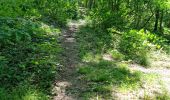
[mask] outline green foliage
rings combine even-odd
[[[45,93],[45,94],[49,92],[52,83],[55,78],[56,72],[56,65],[58,64],[57,59],[58,52],[60,51],[60,48],[57,42],[56,38],[58,38],[59,32],[59,30],[40,22],[34,22],[30,20],[18,19],[1,19],[0,32],[0,49],[0,78],[1,84],[0,82],[1,87],[3,87],[9,95],[14,95],[9,92],[14,90],[12,89],[25,82],[26,82],[35,86]],[[4,95],[0,95],[0,99],[2,96]],[[34,99],[36,100],[40,100],[41,99]],[[18,95],[20,94],[15,94]],[[28,99],[23,99],[26,100]]]
[[[125,59],[125,56],[117,50],[111,50],[110,53],[111,54],[113,59],[116,60],[121,61]]]
[[[0,3],[1,4],[0,11],[1,17],[10,17],[14,18],[21,17],[30,17],[28,18],[32,17],[37,16],[35,17],[40,17],[40,15],[38,9],[35,8],[34,5],[35,7],[34,2],[34,0],[1,0]]]
[[[37,24],[34,23],[30,21],[27,21],[23,19],[13,19],[3,18],[1,19],[0,20],[1,24],[0,25],[0,30],[1,28],[0,32],[1,36],[0,34],[0,42],[1,40],[0,46],[6,46],[10,44],[14,45],[21,42],[21,41],[23,42],[27,42],[27,43],[31,42],[31,38],[34,34],[35,36],[34,32],[35,30],[35,34],[37,30],[35,29],[37,25]]]
[[[96,64],[95,63],[91,65],[85,66],[80,68],[78,72],[85,75],[85,79],[88,81],[93,82],[97,82],[96,84],[96,86],[98,82],[99,87],[104,87],[108,85],[114,85],[123,86],[123,84],[127,84],[125,85],[127,89],[131,87],[131,86],[135,86],[133,88],[137,86],[138,85],[133,85],[139,83],[136,81],[140,81],[140,75],[139,75],[136,73],[131,73],[130,70],[127,69],[127,67],[121,66],[119,66],[114,63],[105,61],[102,61]],[[95,90],[101,93],[100,89],[99,91],[93,87],[94,88],[90,88]],[[91,85],[93,85],[92,83]]]
[[[41,9],[42,15],[44,15],[44,17],[47,17],[50,22],[54,21],[58,22],[55,24],[60,25],[61,25],[61,26],[66,24],[67,19],[76,19],[78,15],[77,10],[77,6],[75,1],[69,2],[68,2],[64,0],[54,1],[50,1],[44,0],[46,1],[44,5],[46,5],[42,8],[44,9]]]
[[[49,97],[45,94],[42,92],[41,92],[33,86],[25,84],[22,84],[16,87],[9,93],[9,91],[3,88],[0,88],[0,99],[3,100],[49,100]]]
[[[147,56],[148,50],[147,41],[147,37],[142,29],[141,31],[132,30],[128,32],[123,34],[120,44],[120,49],[119,47],[120,52],[121,52],[126,55],[126,57],[131,59],[140,64],[144,65],[148,65],[148,54]]]
[[[100,55],[109,51],[111,52],[109,52],[115,60],[125,60],[129,59],[133,60],[138,63],[143,65],[147,66],[150,64],[149,59],[149,51],[152,50],[158,50],[163,48],[164,50],[167,49],[168,49],[167,40],[164,38],[155,34],[148,32],[150,31],[139,30],[141,31],[133,30],[132,30],[128,32],[121,32],[117,30],[114,28],[109,28],[108,31],[103,31],[100,29],[88,26],[84,27],[84,29],[83,27],[79,33],[77,33],[77,40],[80,45],[79,46],[80,58],[81,56],[84,62],[85,58],[87,62],[87,60],[89,61],[94,60],[99,58],[99,59],[101,58],[93,55]],[[119,50],[117,50],[115,49],[119,48]]]
[[[150,84],[152,82],[148,80],[150,80],[152,80],[152,78],[150,78],[150,75],[144,74],[141,72],[135,71],[133,72],[129,70],[127,65],[125,64],[120,63],[120,64],[112,62],[106,61],[101,61],[98,63],[94,63],[88,64],[79,68],[78,72],[80,75],[82,80],[85,80],[86,83],[88,83],[86,87],[86,91],[81,94],[87,98],[88,98],[93,95],[94,97],[94,94],[98,94],[100,98],[100,96],[104,99],[110,99],[106,97],[111,97],[110,92],[111,94],[113,89],[120,91],[134,90],[140,88],[141,85],[144,80],[146,81],[147,79]],[[153,77],[154,80],[155,77]],[[92,95],[89,95],[90,94]]]
[[[106,29],[114,26],[115,27],[119,29],[123,29],[124,27],[122,26],[125,26],[125,20],[124,20],[121,12],[115,13],[112,11],[110,10],[112,9],[106,9],[102,8],[100,9],[95,9],[92,14],[93,24],[97,26],[96,27],[102,28],[103,30],[107,30]],[[118,18],[119,18],[119,20],[114,20]]]
[[[146,66],[149,65],[149,61],[148,54],[149,51],[154,49],[158,50],[164,48],[162,49],[166,49],[168,48],[167,43],[167,39],[166,39],[155,34],[151,33],[148,31],[141,30],[139,31],[135,30],[131,30],[131,31],[124,33],[122,36],[119,47],[119,51],[123,53],[125,56],[126,54],[126,58],[129,59],[129,58],[133,60],[138,63]]]
[[[34,19],[38,19],[40,20],[42,19],[47,22],[55,24],[59,26],[64,26],[66,23],[67,19],[76,19],[78,16],[77,3],[75,2],[76,1],[68,2],[64,0],[55,1],[41,0],[1,0],[0,3],[0,13],[1,17],[20,18]]]
[[[107,52],[109,49],[113,49],[115,46],[115,49],[118,45],[118,43],[120,36],[112,32],[104,31],[99,28],[89,27],[91,26],[86,26],[82,28],[81,29],[77,34],[76,37],[79,44],[80,44],[79,47],[80,57],[83,58],[88,55],[90,54],[91,55],[99,54]]]
[[[79,46],[80,58],[86,62],[95,62],[79,69],[79,72],[86,81],[90,82],[88,89],[95,94],[100,93],[109,93],[114,85],[118,87],[129,89],[139,87],[142,73],[138,72],[132,72],[125,66],[116,64],[112,62],[100,61],[103,54],[109,52],[115,60],[119,61],[131,59],[140,64],[145,65],[149,65],[148,55],[149,51],[153,48],[166,50],[170,52],[169,39],[169,30],[170,26],[169,19],[170,12],[169,11],[168,0],[114,0],[40,0],[1,0],[0,3],[0,82],[0,99],[5,100],[47,100],[51,85],[56,76],[56,68],[58,64],[58,54],[60,51],[60,47],[57,40],[60,32],[56,26],[65,26],[68,19],[75,19],[87,17],[91,19],[92,24],[83,28],[76,35]],[[165,99],[168,97],[163,95],[157,98]],[[156,30],[155,34],[149,32],[144,30],[155,31]],[[143,30],[139,30],[143,28],[145,29]],[[23,83],[28,83],[28,85]]]
[[[157,100],[170,100],[170,97],[168,93],[166,92],[162,94],[161,94],[156,97]]]
[[[64,0],[55,1],[41,0],[1,0],[0,3],[0,45],[0,79],[1,83],[0,84],[3,89],[1,90],[0,97],[5,100],[47,100],[40,95],[35,93],[35,94],[26,93],[23,91],[29,90],[27,87],[22,90],[16,89],[21,87],[18,85],[25,82],[35,86],[32,88],[38,88],[39,93],[42,92],[46,97],[48,93],[49,94],[52,83],[55,78],[56,72],[56,68],[59,62],[57,58],[60,51],[60,47],[58,44],[58,38],[60,31],[52,25],[59,26],[64,26],[67,20],[68,19],[77,18],[77,5],[75,1],[71,2],[68,2]],[[3,98],[4,94],[10,97],[8,98]],[[22,96],[27,96],[25,97]]]
[[[170,97],[168,93],[164,91],[162,92],[164,93],[158,94],[154,97],[153,97],[146,95],[145,94],[144,100],[153,100],[151,99],[158,100],[170,100]]]
[[[95,48],[101,51],[102,51],[102,53],[107,51],[107,49],[115,49],[120,48],[120,52],[126,55],[126,59],[133,59],[134,61],[143,65],[149,65],[148,53],[149,49],[153,49],[154,47],[154,50],[162,49],[167,51],[168,52],[169,50],[168,35],[163,35],[168,33],[170,33],[165,30],[164,31],[164,27],[169,27],[169,9],[168,5],[169,1],[165,0],[153,0],[149,1],[139,0],[138,1],[132,0],[128,1],[124,0],[98,0],[93,2],[89,0],[82,0],[79,4],[88,9],[88,14],[92,20],[92,28],[93,26],[91,33],[89,30],[85,32],[81,33],[81,34],[85,35],[82,37],[84,38],[88,37],[89,39],[87,43],[86,44],[89,44],[87,48],[90,49],[94,49]],[[85,42],[82,47],[80,47],[84,50],[85,50]],[[152,32],[156,29],[157,33],[149,33]],[[133,32],[129,30],[136,30],[136,32]],[[145,29],[142,31],[137,31],[137,30]],[[120,38],[123,33],[122,39],[120,39]],[[96,52],[95,50],[91,50],[91,51]],[[149,30],[150,32],[149,32],[145,30]],[[94,41],[89,41],[89,40],[93,40]],[[102,37],[101,35],[102,32]],[[119,43],[120,40],[120,45]]]
[[[168,40],[166,38],[159,36],[155,34],[153,34],[149,32],[146,33],[148,41],[154,45],[155,45],[157,49],[164,48],[166,48]]]

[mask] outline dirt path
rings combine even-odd
[[[161,80],[164,86],[164,87],[169,94],[170,94],[170,69],[165,69],[167,68],[162,69],[156,68],[158,69],[154,68],[148,68],[148,69],[135,64],[129,65],[131,66],[131,68],[130,66],[131,70],[135,70],[140,71],[144,73],[152,73],[156,74],[160,76],[160,80]]]
[[[154,100],[154,96],[162,94],[164,92],[170,95],[170,59],[167,55],[167,57],[164,55],[163,57],[162,54],[156,55],[154,53],[154,56],[156,56],[152,64],[153,67],[149,68],[146,68],[141,66],[137,64],[129,64],[129,66],[130,70],[135,71],[139,71],[148,74],[154,74],[160,76],[158,77],[157,77],[151,85],[147,83],[143,83],[143,86],[139,90],[131,92],[127,92],[127,94],[122,95],[122,93],[116,92],[118,93],[113,93],[113,97],[115,97],[119,98],[115,100],[136,100],[140,99],[141,100],[145,100],[144,98],[146,95],[153,98],[148,100]],[[114,60],[110,54],[104,54],[103,57],[104,60],[110,61],[114,61]],[[155,66],[156,65],[158,66]]]
[[[53,100],[77,100],[80,88],[81,88],[80,85],[82,84],[77,78],[76,72],[76,68],[78,64],[79,58],[78,59],[77,43],[75,37],[75,31],[76,33],[78,29],[81,24],[77,22],[70,22],[68,25],[68,29],[63,31],[62,34],[61,39],[60,37],[63,50],[62,55],[61,53],[62,66],[60,67],[58,79],[56,81],[53,91],[55,94]]]

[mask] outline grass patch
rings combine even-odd
[[[87,53],[83,56],[82,61],[85,62],[99,62],[102,58],[103,57],[99,54],[94,54],[91,52],[89,53]]]
[[[170,95],[166,92],[162,94],[156,96],[156,100],[170,100]]]
[[[111,37],[111,34],[107,32],[100,29],[96,29],[90,26],[84,26],[86,27],[82,27],[78,33],[76,33],[77,42],[79,43],[79,52],[80,52],[79,54],[80,58],[84,59],[84,56],[86,56],[90,54],[97,55],[95,54],[100,54],[106,52],[108,49],[113,48],[113,44],[114,40],[112,35]]]
[[[83,94],[97,94],[100,96],[105,98],[107,94],[108,98],[110,96],[113,89],[115,89],[119,91],[128,91],[137,89],[141,87],[143,83],[142,84],[143,80],[147,80],[147,82],[152,82],[155,77],[155,75],[148,75],[138,71],[133,72],[129,70],[127,65],[125,64],[117,64],[113,62],[105,61],[101,61],[98,63],[92,63],[79,68],[78,73],[83,77],[82,79],[86,80],[87,84],[88,84],[86,92]],[[88,96],[89,98],[89,95]]]
[[[108,51],[110,55],[111,53],[111,55],[114,60],[121,61],[125,60],[125,55],[124,55],[117,50],[115,49],[114,50],[110,50]]]
[[[157,94],[157,95],[153,97],[146,95],[145,94],[144,100],[170,100],[170,97],[168,93],[164,91],[162,94]]]

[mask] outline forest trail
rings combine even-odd
[[[157,80],[159,80],[163,83],[162,84],[164,87],[167,93],[168,92],[170,95],[170,84],[169,86],[170,82],[170,69],[164,68],[162,69],[158,68],[154,69],[156,68],[145,68],[135,64],[129,65],[131,66],[131,68],[130,66],[131,70],[135,70],[140,71],[147,74],[156,74],[160,76],[160,79]]]
[[[60,56],[61,64],[62,65],[58,68],[58,72],[59,76],[57,76],[57,79],[54,86],[53,91],[54,97],[53,95],[53,100],[82,100],[81,97],[81,92],[85,90],[86,90],[86,82],[85,85],[83,81],[79,79],[77,72],[77,67],[78,67],[80,63],[80,59],[78,56],[79,52],[78,51],[78,44],[76,40],[76,35],[75,33],[79,31],[80,26],[85,25],[85,21],[81,21],[83,20],[79,21],[71,21],[68,23],[68,27],[67,29],[62,31],[62,33],[60,37],[60,42],[63,49],[63,50]],[[145,68],[141,66],[136,64],[132,64],[131,66],[130,64],[130,70],[140,71],[144,73],[151,74],[153,73],[158,75],[161,77],[156,81],[161,81],[163,84],[166,90],[166,91],[170,93],[170,85],[169,87],[170,81],[170,69],[157,69]],[[118,93],[114,93],[113,97],[120,97],[119,99],[129,98],[128,97],[129,95],[133,97],[134,96],[135,98],[134,94],[138,94],[142,96],[145,94],[145,91],[149,91],[155,93],[152,91],[157,91],[162,87],[159,85],[155,85],[159,87],[151,87],[151,88],[146,86],[145,88],[135,92],[131,94],[131,93],[123,95]],[[110,61],[114,60],[109,56],[111,55],[104,55],[102,59]],[[163,64],[159,63],[158,64],[153,62],[158,65],[156,66],[160,66]],[[169,67],[168,63],[164,65]],[[160,60],[156,61],[157,62]]]
[[[55,95],[53,99],[54,100],[75,100],[77,98],[79,91],[79,89],[82,83],[77,79],[76,71],[78,64],[79,59],[78,57],[77,44],[75,36],[75,34],[78,30],[80,26],[81,26],[83,22],[79,21],[81,22],[76,21],[72,21],[68,23],[68,29],[64,30],[63,31],[61,35],[60,40],[63,50],[62,55],[61,53],[62,66],[60,66],[59,71],[59,75],[55,83],[55,85],[53,91]]]
[[[132,97],[136,97],[142,98],[145,97],[146,94],[151,97],[153,97],[158,94],[160,94],[164,92],[168,94],[166,95],[170,95],[170,57],[165,55],[163,56],[159,54],[159,56],[157,55],[155,55],[156,57],[153,57],[152,66],[154,67],[147,68],[143,66],[133,63],[129,63],[128,65],[130,70],[133,72],[138,71],[143,73],[152,75],[156,75],[158,76],[151,85],[143,83],[145,84],[137,91],[133,91],[132,93],[128,92],[126,95],[122,95],[122,93],[114,93],[114,96],[116,96],[120,99],[117,100],[132,100],[131,96]],[[108,54],[103,56],[103,59],[109,61],[116,61],[111,57],[112,56]],[[135,98],[134,100],[138,100],[139,99]],[[150,99],[153,100],[155,99]],[[165,99],[168,100],[170,99]],[[157,57],[157,59],[155,58]]]
[[[140,66],[136,64],[131,64],[130,66],[131,70],[135,70],[140,71],[144,73],[150,74],[154,73],[152,74],[156,74],[160,76],[160,79],[158,79],[159,82],[159,80],[163,83],[160,83],[164,86],[166,93],[167,91],[170,95],[170,84],[169,86],[170,82],[170,56],[166,55],[163,53],[157,52],[155,52],[150,55],[152,55],[152,59],[151,63],[153,67],[149,68],[147,68]]]

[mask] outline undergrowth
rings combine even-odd
[[[59,29],[52,26],[46,25],[45,23],[36,21],[36,22],[29,20],[21,19],[17,19],[9,18],[11,19],[6,19],[2,18],[4,19],[0,19],[1,24],[0,25],[0,49],[0,83],[1,89],[0,96],[1,100],[47,100],[43,98],[48,98],[48,95],[50,95],[51,86],[56,75],[56,71],[57,65],[60,62],[57,62],[57,56],[60,51],[60,47],[58,43],[57,44],[57,39],[60,32]],[[5,97],[3,96],[6,95]],[[40,98],[42,97],[43,99]]]
[[[160,36],[153,34],[148,31],[144,30],[143,29],[139,31],[137,30],[132,30],[121,32],[117,30],[114,28],[108,28],[108,30],[103,30],[97,27],[91,26],[90,24],[86,26],[81,28],[79,32],[76,34],[78,43],[80,44],[79,47],[79,55],[82,60],[90,55],[101,55],[107,53],[111,54],[114,60],[118,60],[120,61],[127,60],[131,60],[135,63],[141,64],[142,65],[146,67],[149,67],[150,65],[150,52],[155,51],[163,50],[168,53],[168,49],[169,47],[167,42],[168,40]],[[92,57],[90,58],[94,58],[96,57]]]
[[[149,74],[143,73],[139,71],[131,71],[129,68],[128,64],[131,63],[135,63],[143,65],[145,67],[150,67],[151,65],[151,58],[152,60],[150,53],[154,51],[164,50],[166,52],[167,41],[165,38],[152,33],[146,30],[137,30],[121,31],[115,29],[117,28],[110,28],[106,30],[101,29],[97,27],[90,24],[88,26],[82,27],[76,35],[77,42],[79,43],[79,55],[83,63],[85,63],[84,65],[80,67],[78,71],[82,80],[84,80],[87,84],[86,89],[81,93],[81,97],[82,96],[88,100],[90,98],[94,98],[94,99],[98,98],[103,99],[110,99],[112,98],[112,94],[114,90],[119,91],[134,91],[142,88],[142,85],[145,83],[149,84],[149,86],[152,85],[153,81],[158,78],[158,75],[153,74]],[[111,61],[103,61],[103,57],[105,54],[109,55]],[[127,64],[122,64],[122,63],[126,63]]]

